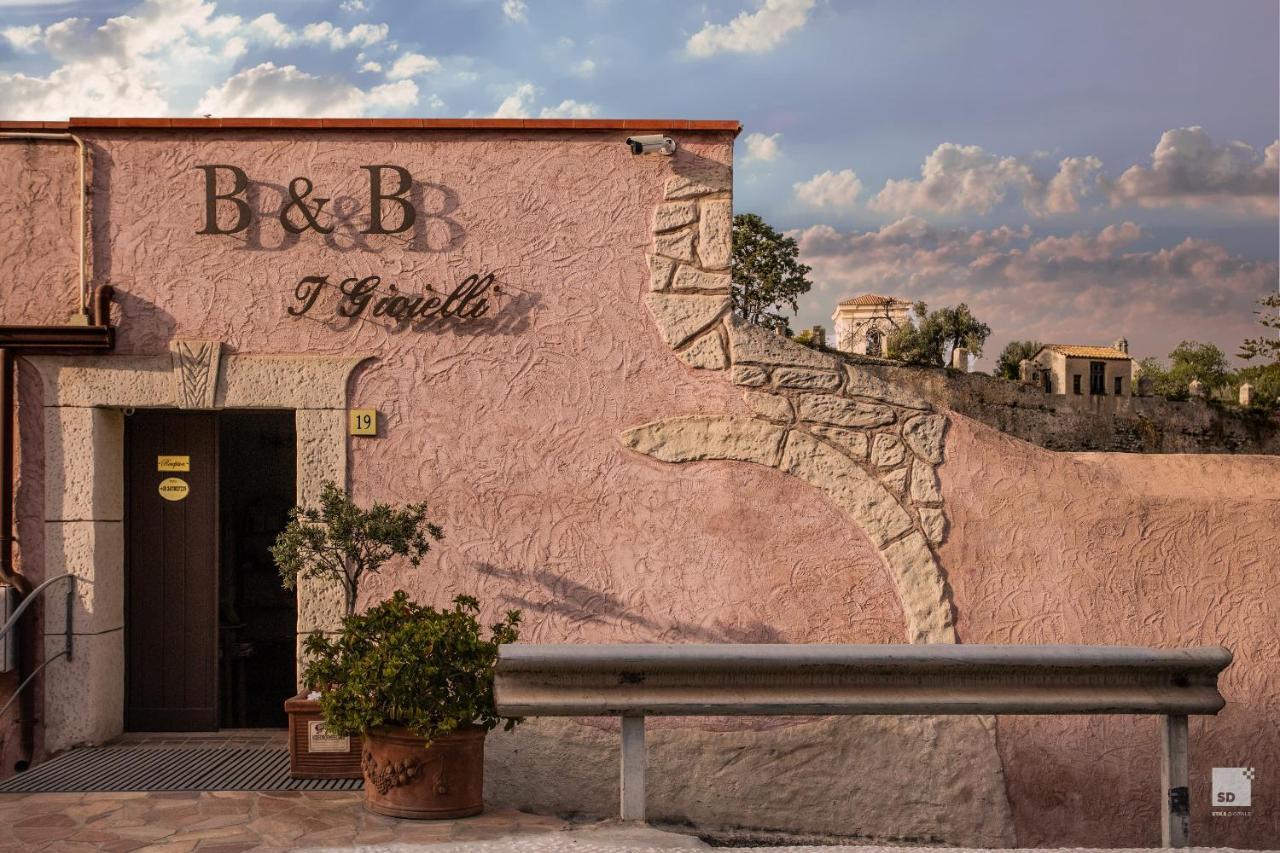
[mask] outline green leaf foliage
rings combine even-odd
[[[1280,362],[1280,337],[1272,335],[1248,339],[1242,342],[1239,357],[1248,360],[1259,358]],[[1255,312],[1258,316],[1261,325],[1269,329],[1280,329],[1280,294],[1273,294],[1258,300],[1259,309]]]
[[[291,511],[289,521],[272,546],[271,553],[286,589],[295,589],[298,577],[316,578],[341,584],[345,597],[346,615],[353,615],[360,581],[366,574],[377,573],[385,562],[394,556],[406,557],[415,568],[430,549],[430,541],[444,538],[441,528],[427,520],[427,503],[415,503],[399,508],[377,502],[367,510],[359,508],[334,482],[324,482],[318,507],[296,507]]]
[[[1042,347],[1041,342],[1025,340],[1023,341],[1010,341],[1002,351],[995,366],[994,375],[1006,379],[1016,381],[1020,379],[1020,362],[1025,359],[1031,359]]]
[[[731,296],[734,312],[747,321],[772,329],[782,329],[789,333],[788,319],[781,311],[788,306],[794,314],[798,308],[798,297],[809,291],[812,285],[807,276],[812,269],[798,261],[799,248],[795,240],[776,231],[757,214],[738,214],[733,218]]]
[[[890,358],[912,364],[942,367],[947,364],[951,350],[958,346],[964,346],[975,356],[981,356],[983,346],[991,331],[989,326],[976,318],[965,303],[929,312],[925,302],[918,302],[913,307],[914,321],[895,329],[887,339],[887,352]]]
[[[411,602],[405,592],[398,589],[391,597],[362,614],[345,617],[340,635],[332,640],[315,631],[303,644],[308,661],[303,679],[308,689],[320,691],[320,704],[328,728],[343,735],[363,734],[378,726],[401,725],[428,741],[469,724],[491,729],[502,721],[494,704],[493,675],[500,644],[516,642],[522,614],[514,609],[492,627],[486,640],[477,618],[479,604],[473,597],[457,595],[451,609],[441,610]],[[512,728],[520,720],[508,717],[505,727]]]

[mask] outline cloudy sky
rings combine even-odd
[[[1011,337],[1088,344],[1127,335],[1136,355],[1164,354],[1183,337],[1214,341],[1229,352],[1255,330],[1253,299],[1277,288],[1278,41],[1280,29],[1276,0],[1074,0],[1064,3],[993,0],[717,0],[705,3],[621,0],[333,0],[329,2],[154,0],[79,3],[0,0],[0,118],[59,118],[75,115],[253,115],[642,117],[735,118],[745,125],[736,153],[736,209],[755,212],[798,237],[815,282],[795,325],[827,324],[838,299],[870,291],[943,305],[966,300],[994,329],[989,356]]]

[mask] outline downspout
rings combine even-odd
[[[14,570],[14,462],[17,437],[15,386],[17,365],[15,355],[23,349],[4,347],[0,349],[0,580],[14,587],[21,599],[31,592],[31,580]],[[0,132],[0,140],[17,139],[69,141],[76,145],[79,189],[78,248],[78,289],[76,310],[71,323],[86,327],[91,321],[88,313],[86,241],[86,188],[85,177],[86,149],[82,139],[73,133]],[[19,721],[20,733],[19,756],[14,770],[25,770],[30,764],[34,751],[36,714],[34,692],[25,690],[19,700]],[[33,615],[27,617],[21,630],[18,666],[18,683],[22,684],[35,665],[36,626]],[[106,288],[106,297],[95,299],[95,321],[109,324],[109,316],[102,310],[109,307],[111,290]]]

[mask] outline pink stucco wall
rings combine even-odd
[[[1275,807],[1280,757],[1280,458],[1255,456],[1064,454],[1039,449],[964,417],[952,415],[947,463],[939,470],[953,531],[939,554],[954,589],[960,641],[978,643],[1081,643],[1174,646],[1225,645],[1236,658],[1220,682],[1228,707],[1216,717],[1193,717],[1190,725],[1192,821],[1196,845],[1272,846],[1280,836],[1280,814]],[[1029,844],[1071,843],[1087,846],[1146,846],[1158,844],[1160,749],[1154,717],[1002,717],[999,722],[999,742],[1020,841]],[[1251,817],[1210,816],[1210,770],[1214,767],[1256,767]]]
[[[351,384],[351,403],[380,410],[382,435],[349,443],[350,482],[358,500],[430,500],[447,537],[418,571],[398,570],[367,584],[368,599],[401,586],[425,601],[471,591],[493,609],[524,608],[528,640],[641,641],[902,642],[903,613],[887,571],[865,536],[818,491],[777,471],[726,461],[674,467],[626,451],[617,440],[621,430],[673,414],[745,412],[740,395],[720,373],[687,369],[663,344],[643,303],[651,216],[669,174],[732,160],[729,134],[684,134],[677,158],[631,157],[617,133],[149,133],[94,133],[93,268],[95,282],[115,285],[121,353],[166,353],[171,337],[219,340],[236,353],[370,353]],[[1077,456],[1048,453],[953,415],[941,477],[952,529],[938,556],[954,591],[960,637],[964,642],[1225,643],[1237,656],[1224,684],[1229,710],[1191,726],[1196,843],[1257,845],[1280,834],[1275,811],[1264,807],[1280,766],[1278,668],[1280,505],[1273,496],[1280,463],[1264,458]],[[1003,718],[998,737],[1020,841],[1030,844],[1150,844],[1157,840],[1156,724],[1150,719]],[[202,177],[193,165],[230,162],[272,185],[306,174],[322,196],[366,198],[364,163],[395,163],[431,185],[425,205],[438,212],[419,246],[391,237],[305,234],[285,248],[250,248],[239,238],[202,235]],[[73,163],[68,147],[6,143],[0,152],[0,319],[7,324],[63,320],[75,286]],[[493,271],[504,291],[493,321],[473,326],[402,331],[374,319],[338,328],[285,313],[299,277],[380,274],[412,291],[481,271]],[[38,380],[28,370],[23,377],[23,458],[18,513],[24,572],[43,572]],[[1254,817],[1236,820],[1206,816],[1208,767],[1242,764],[1258,767]],[[13,765],[12,720],[6,720],[2,774]],[[262,232],[263,247],[280,247],[280,227],[271,223]]]

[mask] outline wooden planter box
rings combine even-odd
[[[338,779],[361,778],[362,739],[359,735],[350,737],[330,735],[325,728],[319,702],[308,698],[308,691],[304,691],[284,703],[289,720],[290,777],[297,779]]]

